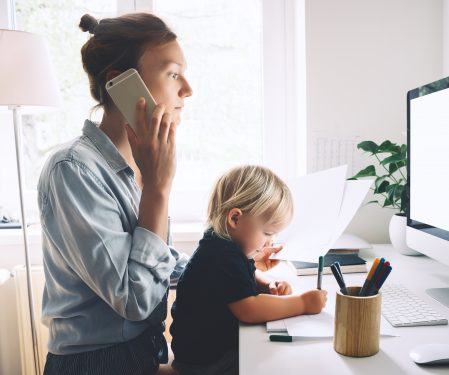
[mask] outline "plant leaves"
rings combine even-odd
[[[372,141],[363,141],[357,145],[357,148],[362,150],[366,152],[369,152],[374,155],[375,153],[376,155],[379,146],[374,142]]]
[[[400,147],[400,152],[403,156],[405,159],[407,155],[407,146],[406,144],[402,144]]]
[[[401,168],[405,166],[406,166],[406,161],[400,161],[402,162],[395,163],[391,163],[389,166],[389,171],[390,175],[392,174]]]
[[[377,176],[376,175],[375,167],[373,165],[369,165],[369,166],[362,170],[357,173],[357,174],[350,178],[351,180],[363,177]]]
[[[390,184],[390,185],[386,187],[386,191],[388,199],[392,202],[394,203],[398,202],[401,198],[401,195],[404,188],[404,185],[402,185],[395,183],[397,184]]]
[[[381,182],[378,187],[375,188],[374,193],[375,194],[381,194],[385,192],[386,192],[387,187],[391,184],[388,183],[390,182],[385,180]]]
[[[408,209],[409,199],[408,190],[408,188],[409,187],[405,186],[402,192],[401,197],[400,208],[400,212],[402,212],[406,213]]]
[[[386,198],[383,205],[381,206],[383,207],[392,206],[393,204],[393,202],[388,198]]]
[[[388,140],[382,142],[380,146],[378,147],[377,152],[380,153],[389,153],[393,154],[400,153],[400,147],[396,144]]]
[[[404,158],[402,154],[396,154],[389,156],[382,160],[380,164],[382,165],[386,165],[391,163],[404,162]]]
[[[367,204],[377,203],[375,204],[380,204],[378,200],[372,200],[370,201],[365,203],[364,206],[369,205]]]

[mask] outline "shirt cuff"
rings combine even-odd
[[[172,255],[168,246],[158,235],[142,227],[136,227],[133,233],[133,242],[130,254],[131,259],[141,264],[150,270],[156,278],[162,281],[166,281],[170,276],[174,269],[176,264],[176,260]]]

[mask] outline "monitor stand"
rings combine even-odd
[[[426,293],[433,298],[448,308],[449,308],[449,288],[432,288],[426,290]]]

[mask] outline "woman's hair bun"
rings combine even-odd
[[[99,22],[92,16],[88,14],[84,14],[81,18],[79,25],[79,26],[83,32],[84,32],[88,31],[90,34],[94,34],[94,31]]]

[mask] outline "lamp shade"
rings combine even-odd
[[[51,61],[48,46],[46,42],[41,36],[23,31],[0,29],[0,105],[11,106],[57,106],[61,104],[61,97]]]

